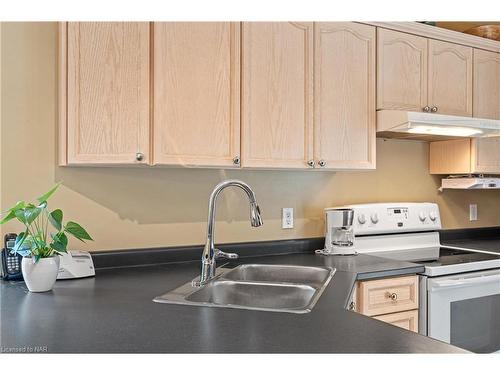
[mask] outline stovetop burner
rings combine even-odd
[[[431,276],[446,275],[450,274],[495,268],[500,268],[500,255],[442,247],[432,247],[428,248],[405,249],[371,253],[371,255],[397,260],[410,262],[425,265],[425,270],[424,274]]]
[[[440,247],[438,256],[434,259],[418,261],[416,262],[428,266],[434,266],[432,267],[445,266],[467,263],[484,261],[500,259],[500,255],[496,255],[478,252],[460,250],[444,247]]]

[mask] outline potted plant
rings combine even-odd
[[[75,222],[69,221],[63,225],[63,213],[61,209],[49,211],[47,207],[47,200],[58,189],[59,183],[49,191],[38,198],[36,204],[20,201],[7,211],[0,224],[16,219],[24,225],[24,231],[18,234],[13,251],[23,256],[21,267],[24,280],[30,292],[43,292],[51,290],[56,280],[60,264],[59,254],[67,252],[68,234],[84,242],[92,239],[85,229]]]

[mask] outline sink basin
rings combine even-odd
[[[250,264],[239,266],[233,269],[219,268],[217,277],[208,284],[198,288],[193,286],[191,282],[154,299],[155,302],[164,303],[214,307],[220,307],[298,313],[305,313],[310,312],[333,276],[335,270],[328,267],[310,267],[283,265],[267,265]]]
[[[238,282],[225,280],[223,281],[215,281],[186,297],[186,300],[194,302],[207,303],[218,305],[237,306],[255,309],[278,310],[305,310],[315,293],[317,289],[304,285],[293,285],[265,283],[243,282]]]
[[[245,264],[247,265],[241,265],[224,275],[224,279],[239,281],[250,281],[273,282],[296,284],[304,284],[319,288],[329,276],[331,269],[320,267],[313,267],[286,265]]]

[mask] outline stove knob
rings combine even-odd
[[[361,224],[365,224],[366,222],[366,218],[365,214],[361,213],[363,214],[359,214],[358,217],[358,222]]]
[[[419,218],[421,222],[424,222],[426,219],[426,214],[424,212],[420,212],[419,214]]]
[[[377,213],[373,213],[372,215],[371,213],[370,219],[371,217],[371,222],[375,224],[378,223],[379,220],[378,215]]]
[[[432,211],[429,213],[429,217],[432,221],[436,221],[437,217],[436,213]]]

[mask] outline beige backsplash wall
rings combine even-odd
[[[216,242],[228,242],[321,236],[323,232],[323,207],[350,203],[396,201],[434,201],[440,205],[444,228],[500,225],[500,191],[448,191],[443,194],[437,192],[439,179],[428,174],[428,144],[415,141],[377,140],[377,170],[365,172],[287,171],[254,171],[154,168],[123,168],[58,167],[56,163],[56,115],[57,111],[56,90],[56,57],[57,25],[53,23],[3,23],[1,33],[1,142],[0,209],[5,209],[19,199],[33,199],[60,180],[64,184],[51,201],[52,208],[60,207],[65,211],[65,216],[83,224],[96,240],[85,245],[72,241],[73,248],[97,250],[153,247],[203,243],[206,227],[207,199],[214,185],[225,178],[238,178],[248,182],[255,190],[263,213],[264,227],[251,229],[248,220],[248,205],[240,191],[229,190],[224,193],[219,203],[217,215]],[[283,231],[280,226],[281,207],[293,207],[295,211],[295,229]],[[479,220],[472,223],[468,221],[468,203],[478,203]],[[2,232],[18,231],[22,228],[15,223],[2,227]]]

